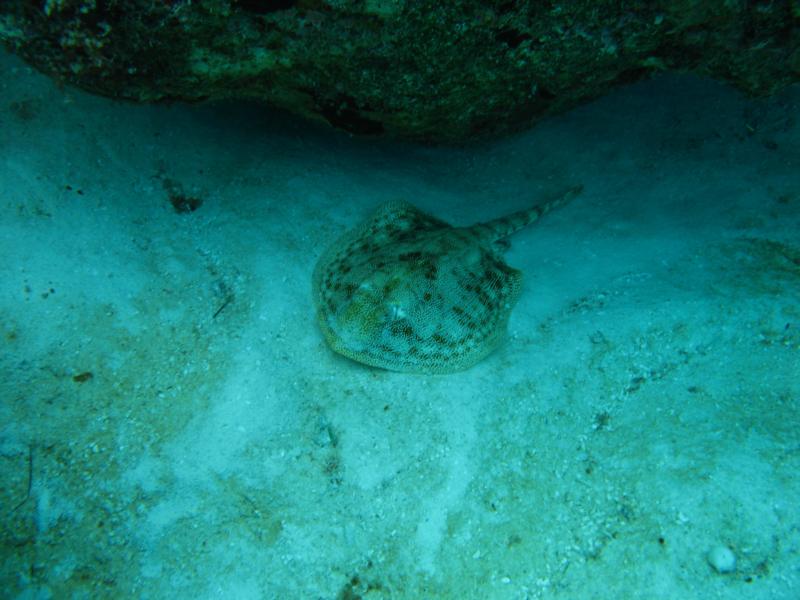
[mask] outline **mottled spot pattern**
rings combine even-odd
[[[555,207],[565,204],[581,191],[579,185],[553,201],[493,221],[464,228],[457,228],[426,214],[408,203],[394,202],[383,205],[370,218],[335,242],[321,257],[314,271],[313,292],[320,326],[327,342],[336,352],[365,364],[397,371],[427,373],[446,373],[467,369],[495,349],[504,336],[509,315],[520,294],[521,273],[506,264],[500,255],[501,241]]]

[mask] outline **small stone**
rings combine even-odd
[[[726,574],[734,572],[736,568],[736,557],[732,550],[726,546],[722,545],[717,545],[710,549],[707,555],[707,560],[710,565],[717,573]]]

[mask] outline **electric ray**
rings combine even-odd
[[[497,347],[504,335],[510,313],[520,294],[522,273],[505,263],[501,255],[505,239],[552,209],[567,203],[582,190],[578,185],[552,201],[495,220],[466,227],[454,227],[404,202],[391,202],[383,205],[361,225],[350,231],[332,245],[319,259],[313,275],[313,292],[320,326],[326,340],[333,350],[358,362],[395,371],[426,373],[447,373],[465,369],[475,364]]]

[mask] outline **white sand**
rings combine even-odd
[[[3,54],[0,114],[0,459],[3,554],[0,581],[3,597],[228,598],[791,599],[800,595],[800,88],[766,100],[748,100],[716,82],[673,76],[632,86],[514,138],[457,149],[436,149],[352,139],[249,106],[134,106],[60,87]],[[310,274],[322,248],[384,200],[404,198],[456,225],[487,220],[537,201],[581,181],[586,191],[570,205],[514,237],[506,259],[526,274],[525,290],[511,320],[509,340],[469,372],[446,376],[412,376],[369,369],[330,353],[315,325],[310,293]],[[204,202],[196,212],[176,214],[167,198],[168,179]],[[720,574],[708,564],[708,551],[721,546],[736,554],[735,572]]]

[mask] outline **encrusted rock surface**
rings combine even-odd
[[[357,134],[382,134],[430,142],[459,142],[527,127],[545,116],[565,110],[620,85],[659,71],[689,71],[723,80],[751,94],[769,94],[800,80],[800,0],[762,2],[686,0],[631,1],[579,0],[572,2],[451,0],[126,0],[5,0],[0,3],[0,39],[37,68],[67,82],[101,94],[140,101],[239,98],[256,99]]]

